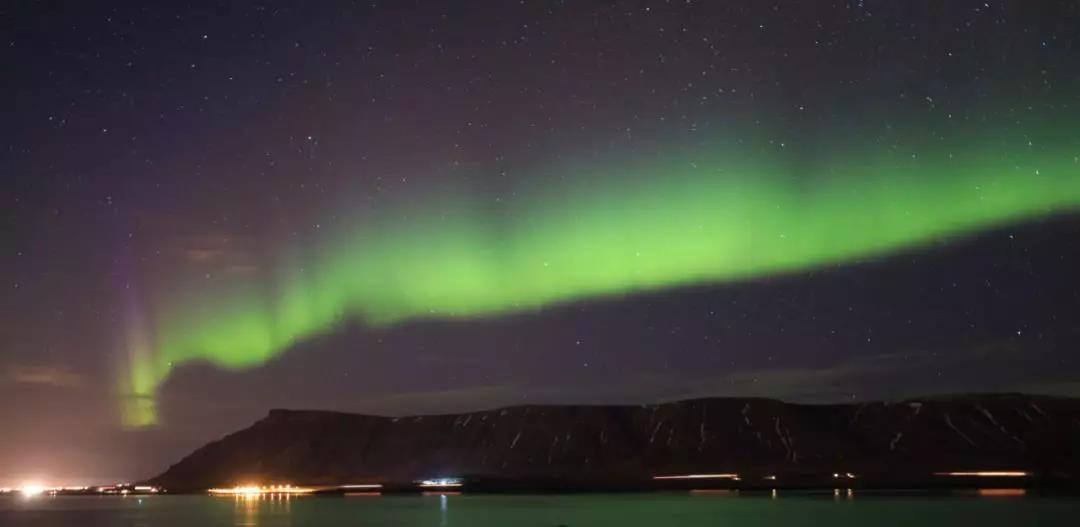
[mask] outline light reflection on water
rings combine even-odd
[[[226,526],[261,527],[470,526],[567,526],[618,525],[622,527],[753,525],[787,526],[808,525],[860,526],[865,525],[965,525],[996,526],[1030,525],[1073,526],[1080,511],[1080,500],[1031,496],[1020,489],[996,489],[954,494],[896,494],[885,497],[871,491],[826,490],[820,491],[703,492],[603,495],[482,495],[434,493],[428,495],[338,496],[232,496],[227,498],[199,496],[157,496],[138,499],[107,497],[45,497],[33,500],[0,500],[0,527],[64,527],[76,525],[151,527]]]
[[[288,494],[248,494],[231,496],[235,505],[234,509],[235,525],[243,527],[255,527],[259,525],[258,516],[265,511],[266,515],[273,517],[291,517],[292,513],[291,507],[293,496]]]

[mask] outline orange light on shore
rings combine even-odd
[[[672,475],[654,476],[653,480],[685,480],[708,479],[716,479],[739,480],[739,475],[734,473],[720,473],[716,474],[699,474],[677,475]]]
[[[290,485],[273,485],[267,486],[245,485],[228,488],[214,488],[208,489],[208,493],[212,495],[245,496],[253,496],[273,494],[279,494],[300,495],[313,493],[316,489],[303,487],[297,487]]]
[[[1031,472],[1023,471],[958,471],[954,472],[938,472],[933,475],[937,476],[954,477],[979,477],[1018,478],[1032,476]]]

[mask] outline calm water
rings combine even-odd
[[[180,496],[136,498],[99,497],[13,498],[0,500],[0,526],[164,526],[168,527],[237,526],[548,526],[741,526],[756,525],[783,526],[814,525],[841,526],[889,525],[902,526],[1017,526],[1022,525],[1075,526],[1080,515],[1080,500],[1061,498],[999,498],[906,496],[834,497],[830,494],[791,496],[702,496],[679,494],[492,496],[485,495],[361,497],[303,497],[287,499],[257,499]]]

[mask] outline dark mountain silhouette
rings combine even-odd
[[[944,478],[933,474],[946,471],[1025,470],[1039,477],[1069,480],[1080,473],[1080,399],[1013,394],[926,398],[890,403],[803,405],[764,399],[702,399],[643,406],[520,406],[461,414],[388,417],[320,411],[273,410],[256,424],[202,447],[150,481],[171,489],[193,490],[252,481],[316,484],[344,484],[365,482],[402,483],[424,478],[457,476],[529,486],[531,482],[557,482],[582,488],[648,485],[654,476],[699,473],[740,473],[743,486],[766,480],[771,485],[826,483],[833,473],[853,473],[861,484],[923,483]]]

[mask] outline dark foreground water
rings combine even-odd
[[[1067,498],[883,495],[847,495],[845,491],[836,497],[831,493],[769,496],[662,494],[502,496],[480,495],[436,495],[422,496],[251,498],[218,498],[198,496],[100,497],[7,498],[0,500],[0,526],[160,526],[164,527],[243,526],[455,526],[730,526],[860,526],[883,525],[906,526],[1076,526],[1080,520],[1080,500]]]

